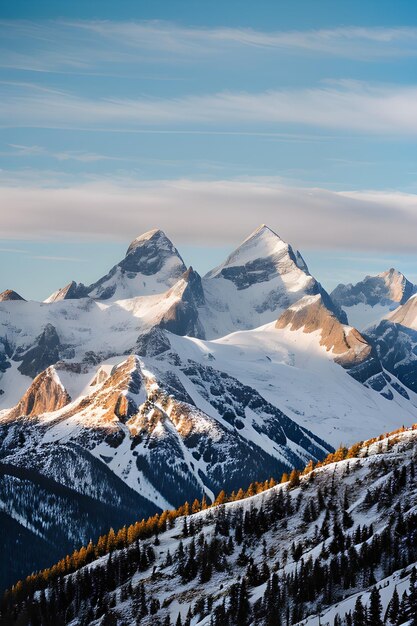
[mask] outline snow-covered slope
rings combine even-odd
[[[412,294],[416,292],[417,287],[410,282],[402,273],[391,267],[390,269],[375,276],[367,276],[361,281],[354,285],[350,284],[339,284],[331,293],[332,300],[340,305],[346,313],[350,324],[361,330],[376,323],[397,307],[405,303]]]
[[[279,328],[273,323],[251,331],[236,332],[215,341],[203,341],[188,337],[169,336],[169,340],[173,350],[179,355],[181,362],[192,361],[207,364],[222,372],[226,372],[238,380],[256,390],[266,399],[299,424],[316,433],[321,438],[335,446],[342,442],[349,443],[408,423],[417,417],[417,396],[409,391],[410,402],[396,388],[395,377],[391,377],[391,383],[384,379],[381,390],[390,400],[379,392],[360,383],[335,361],[338,356],[321,344],[321,332],[317,330],[306,334],[303,328],[293,330],[289,327]]]
[[[46,587],[43,603],[30,605],[36,615],[49,614],[75,626],[86,622],[94,626],[107,622],[131,624],[138,621],[145,626],[181,624],[196,626],[240,626],[281,624],[323,626],[359,624],[359,611],[366,609],[368,613],[366,624],[396,626],[410,624],[417,616],[416,547],[417,519],[417,485],[416,474],[417,430],[410,429],[340,450],[321,467],[308,467],[301,477],[294,474],[288,482],[267,489],[268,484],[253,485],[251,490],[234,495],[229,502],[223,496],[217,506],[199,511],[200,503],[194,503],[195,514],[188,515],[184,508],[175,517],[163,516],[150,520],[149,524],[137,524],[114,536],[110,533],[101,543],[75,555],[72,561],[61,563],[61,570],[50,571],[15,588],[3,609],[3,617],[9,625],[23,616],[27,605]]]

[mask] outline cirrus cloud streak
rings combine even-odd
[[[225,126],[229,129],[240,127],[254,129],[276,128],[285,125],[303,125],[307,127],[346,130],[369,134],[402,135],[417,134],[417,86],[374,85],[356,81],[339,81],[323,84],[315,88],[272,90],[257,93],[239,92],[225,92],[203,95],[187,95],[176,97],[127,99],[112,97],[96,99],[84,97],[62,91],[26,84],[5,84],[0,105],[0,124],[5,127],[81,128],[95,130],[136,129],[142,127],[156,126],[193,128],[197,125],[215,129]]]

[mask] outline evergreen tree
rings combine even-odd
[[[387,615],[391,623],[395,624],[398,618],[400,609],[400,602],[397,587],[395,587],[391,600],[388,607]]]
[[[382,607],[380,595],[379,591],[377,587],[373,587],[370,597],[370,601],[368,619],[368,626],[383,626],[382,618],[381,617],[382,611]]]
[[[359,596],[356,601],[352,617],[353,619],[353,626],[367,626],[367,621],[365,615],[364,607],[361,600],[361,597]]]

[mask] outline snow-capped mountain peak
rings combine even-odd
[[[331,292],[331,298],[347,313],[350,323],[359,328],[363,329],[377,322],[391,311],[407,301],[417,288],[400,272],[393,267],[374,276],[367,275],[363,280],[355,284],[340,284]]]
[[[224,263],[220,265],[207,274],[207,277],[215,277],[224,274],[225,269],[244,266],[262,259],[273,258],[287,254],[290,246],[283,241],[277,234],[264,224],[262,224],[241,243],[227,258]]]
[[[91,286],[87,288],[88,295],[93,298],[108,299],[124,299],[141,295],[150,295],[164,292],[168,288],[172,287],[185,271],[186,267],[178,251],[162,230],[154,229],[136,238],[129,246],[125,257],[111,269],[109,273]]]
[[[288,307],[306,295],[322,294],[328,306],[333,309],[341,320],[345,322],[345,316],[331,301],[327,293],[309,272],[306,264],[301,255],[267,226],[262,224],[233,251],[224,262],[206,275],[202,283],[210,310],[210,316],[203,311],[200,316],[206,331],[206,336],[218,336],[237,329],[249,329],[274,321]]]
[[[13,290],[8,289],[0,293],[0,302],[9,301],[24,301],[24,298],[18,294],[18,293]]]

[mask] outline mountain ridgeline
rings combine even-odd
[[[231,493],[256,481],[262,482],[322,460],[342,442],[349,445],[417,421],[417,320],[415,287],[394,269],[354,286],[339,286],[330,296],[309,271],[303,256],[263,224],[239,245],[224,262],[204,276],[185,264],[176,247],[161,230],[154,229],[134,239],[122,260],[90,286],[73,281],[43,302],[27,301],[11,289],[0,294],[0,515],[5,529],[1,542],[3,554],[11,555],[0,570],[0,586],[7,587],[33,569],[48,567],[62,555],[115,528],[139,518],[177,508],[185,501],[213,502],[221,490]],[[355,328],[350,315],[373,321]]]

